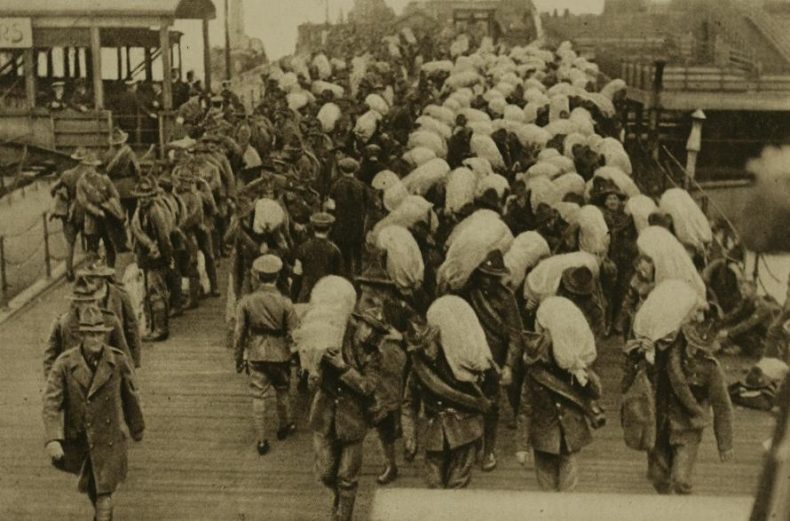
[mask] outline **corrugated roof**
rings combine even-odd
[[[0,0],[0,16],[13,17],[78,16],[115,17],[126,16],[166,16],[181,19],[200,19],[205,18],[212,19],[216,17],[216,9],[211,0]]]

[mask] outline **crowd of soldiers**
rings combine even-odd
[[[476,466],[487,473],[496,470],[499,427],[505,421],[515,428],[518,462],[534,467],[541,490],[572,491],[579,477],[577,455],[607,418],[597,403],[604,390],[592,366],[597,350],[626,345],[623,420],[627,445],[648,453],[648,475],[658,493],[690,494],[696,452],[712,411],[721,460],[732,459],[732,408],[724,374],[713,354],[720,348],[788,362],[789,310],[754,292],[754,283],[738,272],[736,249],[714,248],[713,236],[693,235],[660,194],[643,195],[631,178],[631,163],[620,142],[623,83],[615,80],[598,92],[599,70],[565,44],[552,51],[533,46],[516,48],[449,32],[418,37],[407,30],[369,45],[363,57],[360,44],[327,49],[307,59],[286,58],[268,70],[261,103],[249,114],[227,84],[211,99],[195,93],[178,107],[177,136],[167,146],[167,158],[143,172],[123,130],[115,130],[105,160],[84,149],[73,154],[80,166],[63,174],[53,191],[69,242],[84,233],[91,253],[89,266],[68,276],[75,280],[71,308],[55,321],[45,355],[47,452],[59,468],[75,473],[96,507],[96,519],[112,519],[111,495],[127,471],[122,421],[134,440],[140,439],[144,428],[133,374],[141,365],[141,342],[167,339],[170,319],[221,293],[216,264],[229,256],[228,321],[236,369],[248,378],[259,455],[272,451],[266,404],[274,397],[278,421],[275,438],[285,440],[297,430],[297,419],[291,407],[292,376],[298,373],[299,391],[311,396],[309,419],[319,478],[333,492],[332,519],[352,519],[362,460],[362,442],[371,427],[377,431],[386,464],[377,480],[382,486],[398,479],[397,439],[403,438],[407,462],[422,452],[428,487],[466,488]],[[337,341],[324,347],[313,367],[298,339],[309,337],[307,315],[319,308],[320,286],[334,287],[339,310],[345,282],[353,284],[353,301]],[[144,277],[144,311],[141,315],[115,275],[116,255],[129,249]]]

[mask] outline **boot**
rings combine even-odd
[[[382,443],[383,451],[386,461],[386,465],[382,473],[377,478],[378,485],[386,485],[394,481],[398,475],[398,469],[396,463],[395,445],[392,443]]]
[[[356,494],[356,490],[339,490],[338,493],[337,521],[351,521],[353,517],[353,513]]]
[[[189,277],[189,297],[185,309],[189,310],[196,309],[199,305],[199,303],[201,292],[200,280],[199,277]]]
[[[210,288],[210,297],[219,297],[220,293],[218,288],[218,284],[216,267],[216,263],[214,259],[206,259],[206,268],[207,276],[209,280]]]
[[[495,451],[497,435],[499,416],[498,414],[490,414],[484,418],[484,426],[483,451],[481,466],[482,470],[486,472],[490,472],[496,467],[497,461],[494,453]]]
[[[148,342],[158,342],[166,340],[169,336],[169,326],[168,311],[166,307],[163,309],[156,309],[152,310],[152,325],[151,332],[143,337],[143,341]]]
[[[112,521],[113,517],[113,508],[111,496],[112,495],[106,494],[97,497],[95,504],[95,521]]]

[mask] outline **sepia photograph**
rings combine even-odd
[[[0,0],[0,521],[790,521],[790,0]]]

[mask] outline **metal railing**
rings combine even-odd
[[[47,211],[33,217],[29,217],[30,221],[16,226],[12,230],[7,227],[5,232],[0,237],[0,308],[6,308],[10,300],[43,277],[51,279],[58,263],[64,262],[68,251],[63,231],[62,220],[52,219]],[[45,190],[41,183],[16,190],[15,197],[25,197],[25,191]],[[75,265],[82,257],[86,249],[81,245],[75,244]],[[1,205],[9,205],[7,201]]]

